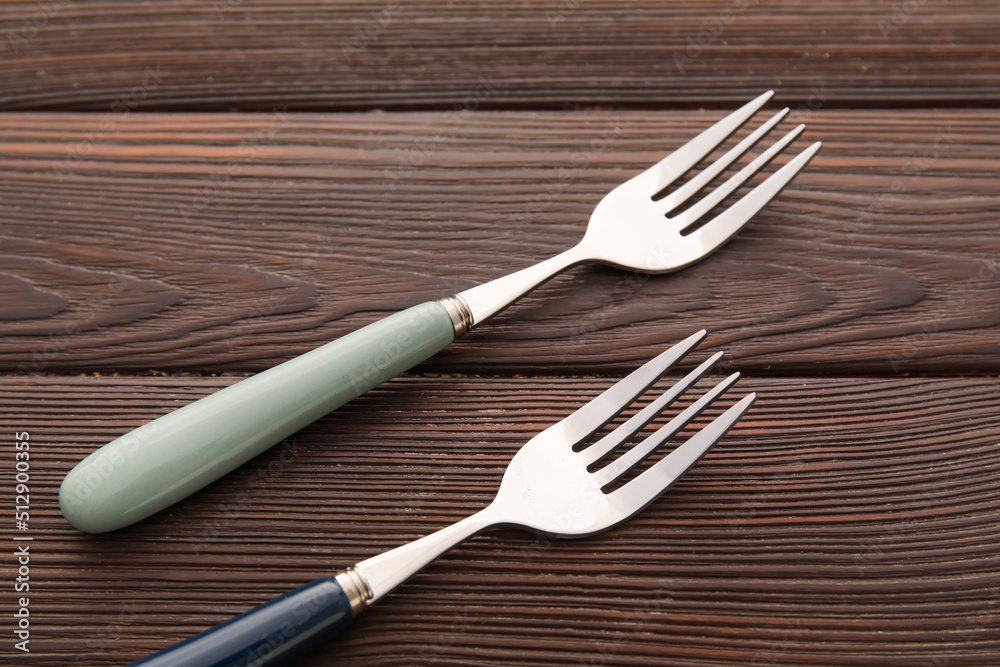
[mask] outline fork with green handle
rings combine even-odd
[[[793,128],[715,188],[708,189],[714,180],[772,130],[789,113],[786,108],[773,115],[719,158],[680,184],[693,168],[754,115],[774,93],[769,91],[726,117],[653,166],[613,189],[596,205],[582,240],[574,247],[533,266],[438,301],[424,303],[395,314],[167,414],[103,446],[79,463],[65,478],[60,489],[60,507],[65,517],[77,528],[93,534],[115,530],[148,517],[209,484],[325,414],[439,352],[472,327],[482,323],[532,289],[569,267],[589,261],[653,274],[676,271],[702,259],[733,236],[801,171],[821,146],[818,142],[809,146],[727,208],[705,223],[704,217],[782,151],[804,130],[803,124]],[[667,187],[678,184],[666,197],[658,197]]]

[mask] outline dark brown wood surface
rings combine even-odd
[[[276,3],[259,0],[168,0],[164,2],[47,0],[2,3],[0,103],[8,108],[106,111],[134,101],[149,109],[216,110],[281,108],[331,110],[442,108],[466,105],[495,109],[552,107],[734,104],[778,86],[787,101],[832,98],[839,105],[995,104],[1000,98],[1000,8],[991,0],[840,0],[831,3],[802,0],[729,0],[617,2],[613,0],[551,0],[540,2],[294,2]]]
[[[443,296],[552,256],[581,238],[590,212],[604,194],[714,121],[720,112],[581,112],[480,112],[455,118],[446,113],[298,115],[130,115],[101,137],[102,115],[9,114],[0,135],[0,189],[7,290],[0,294],[0,310],[14,314],[0,329],[0,364],[9,371],[261,370],[398,309]],[[825,147],[807,170],[735,240],[707,261],[668,277],[580,267],[556,279],[428,364],[428,373],[621,372],[702,326],[747,372],[1000,372],[995,325],[1000,321],[1000,202],[992,158],[1000,152],[1000,121],[993,110],[815,111],[794,114]]]
[[[727,350],[723,371],[742,370],[741,388],[761,393],[754,410],[684,479],[634,520],[599,537],[553,542],[507,529],[479,536],[446,555],[381,602],[304,665],[1000,665],[1000,118],[997,107],[1000,12],[994,2],[650,2],[454,3],[74,2],[0,2],[0,407],[1,663],[47,666],[126,664],[295,587],[466,516],[489,502],[508,460],[524,441],[669,344],[701,327],[710,330],[704,351]],[[560,276],[418,368],[349,404],[183,502],[135,526],[104,536],[82,535],[59,514],[57,492],[63,475],[89,452],[142,423],[401,308],[444,296],[550,256],[574,243],[603,194],[767,87],[808,130],[796,146],[821,139],[825,146],[809,167],[732,242],[702,263],[666,277],[584,266]],[[16,536],[30,536],[31,653],[15,649]],[[15,442],[26,432],[31,442],[31,516],[27,532],[15,530]]]
[[[987,664],[1000,648],[998,614],[1000,514],[1000,427],[995,416],[1000,384],[989,378],[916,379],[750,378],[743,385],[762,394],[756,409],[669,493],[628,524],[591,540],[550,542],[508,529],[478,537],[451,552],[362,616],[346,636],[304,664],[426,664],[546,664],[600,660],[622,665],[647,660],[662,664]],[[54,494],[41,494],[34,507],[38,615],[46,620],[33,641],[49,656],[84,654],[84,664],[112,664],[166,646],[301,583],[457,520],[490,502],[508,459],[527,438],[609,385],[606,379],[546,378],[491,379],[410,377],[391,381],[163,514],[117,534],[86,537],[61,519]],[[110,424],[124,430],[231,383],[233,378],[40,377],[3,380],[0,394],[19,414],[0,423],[7,432],[31,426],[39,483],[54,486],[77,460],[107,439]]]

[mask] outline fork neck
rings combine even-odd
[[[497,514],[491,505],[474,514],[426,536],[370,558],[349,569],[353,576],[359,576],[360,587],[365,589],[365,606],[373,604],[396,587],[449,549],[498,522]]]
[[[463,334],[467,330],[484,322],[509,306],[518,299],[567,268],[586,261],[588,257],[580,243],[570,249],[534,265],[469,289],[440,301],[450,313],[456,326],[456,336]]]

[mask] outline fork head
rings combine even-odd
[[[622,453],[618,453],[631,437],[650,423],[690,388],[723,356],[718,352],[608,433],[581,449],[595,433],[617,417],[706,336],[702,330],[661,354],[569,416],[534,437],[520,449],[507,468],[493,508],[505,516],[505,522],[556,536],[582,537],[606,530],[634,515],[661,494],[716,443],[751,406],[757,395],[750,393],[691,436],[685,442],[629,480],[621,483],[632,470],[643,465],[660,446],[686,426],[739,378],[738,372],[723,380],[658,429]]]
[[[768,91],[718,122],[656,164],[610,191],[595,208],[581,245],[590,259],[622,268],[659,273],[671,272],[692,264],[714,251],[734,235],[805,167],[821,146],[820,141],[812,144],[737,201],[707,222],[703,219],[751,177],[778,155],[804,130],[804,125],[797,126],[719,185],[712,185],[721,174],[770,132],[789,113],[787,108],[778,112],[723,155],[664,197],[659,195],[679,181],[758,111],[774,93]]]

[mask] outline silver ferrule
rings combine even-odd
[[[355,616],[359,614],[372,602],[373,594],[368,583],[362,574],[355,567],[351,566],[336,574],[334,578],[348,598]]]
[[[443,305],[450,317],[453,324],[456,338],[461,336],[467,332],[474,324],[474,320],[473,315],[465,299],[458,295],[453,295],[440,300],[439,303]]]

